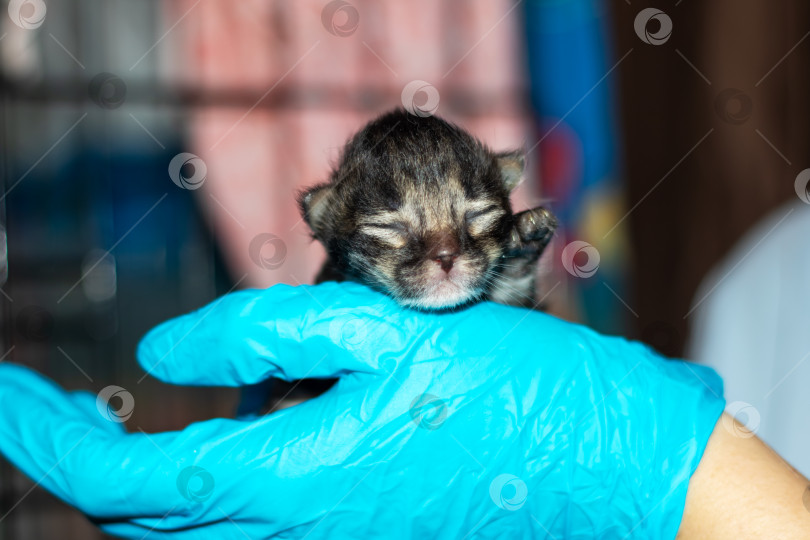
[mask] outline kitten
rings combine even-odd
[[[508,194],[520,181],[524,166],[523,151],[492,153],[485,145],[460,128],[435,116],[419,117],[397,109],[370,122],[347,143],[329,181],[306,190],[298,197],[301,211],[315,238],[323,243],[329,256],[316,281],[353,279],[389,294],[402,305],[424,309],[447,309],[486,298],[503,303],[534,307],[535,265],[558,224],[550,212],[541,207],[513,215]]]

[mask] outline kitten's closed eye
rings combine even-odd
[[[472,236],[476,236],[488,231],[497,220],[504,215],[505,211],[503,208],[495,204],[490,204],[480,208],[467,210],[465,213],[465,220],[469,232]]]
[[[360,223],[359,232],[376,239],[388,245],[396,248],[400,248],[406,246],[410,231],[406,224],[397,222],[386,223],[372,222]]]

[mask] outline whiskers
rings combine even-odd
[[[535,305],[535,298],[511,284],[503,276],[490,272],[484,276],[485,288],[489,290],[489,297],[496,302],[510,304],[531,305]],[[526,279],[532,279],[533,276],[527,274]]]

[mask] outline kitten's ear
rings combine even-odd
[[[312,230],[319,239],[323,238],[324,227],[329,211],[331,197],[333,190],[332,186],[328,184],[322,184],[306,190],[301,193],[298,198],[299,206],[303,217]]]
[[[525,163],[525,153],[523,149],[497,153],[494,157],[499,170],[504,187],[510,192],[517,186],[521,179],[524,171]]]

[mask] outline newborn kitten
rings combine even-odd
[[[535,264],[558,224],[550,212],[541,207],[513,215],[508,194],[519,183],[524,167],[523,151],[495,153],[462,129],[434,116],[419,117],[397,109],[370,122],[348,142],[328,182],[305,190],[298,199],[302,213],[314,235],[325,247],[329,257],[316,281],[353,279],[389,294],[402,305],[425,309],[445,309],[483,299],[534,307]]]

